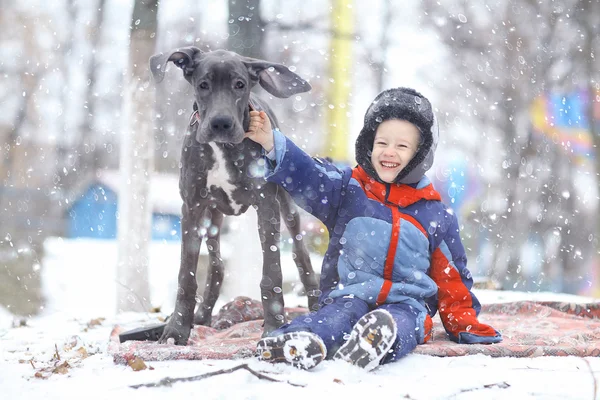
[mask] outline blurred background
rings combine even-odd
[[[168,310],[174,304],[179,257],[179,221],[181,204],[178,189],[180,147],[192,110],[192,94],[180,71],[172,65],[161,85],[150,81],[147,59],[153,54],[192,44],[206,51],[223,48],[245,55],[284,64],[311,83],[312,91],[286,99],[274,99],[258,87],[255,93],[270,100],[285,133],[311,154],[330,157],[338,164],[354,166],[354,144],[365,110],[378,92],[389,87],[412,86],[433,101],[442,131],[434,165],[429,175],[446,202],[458,213],[470,267],[479,285],[500,290],[549,291],[598,296],[599,244],[598,200],[600,125],[600,0],[499,0],[495,2],[351,0],[0,0],[0,311],[24,316],[69,309],[82,313],[110,313],[128,303]],[[256,298],[262,261],[253,210],[243,217],[227,218],[223,230],[223,256],[227,266],[224,298],[245,293]],[[318,272],[328,235],[317,221],[304,214],[303,227]],[[281,241],[287,291],[294,292],[297,279],[290,252],[288,236]]]

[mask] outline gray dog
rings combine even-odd
[[[193,324],[210,325],[213,307],[218,297],[224,273],[220,250],[220,229],[224,215],[238,215],[244,213],[251,205],[255,207],[258,215],[258,227],[263,253],[263,275],[260,285],[265,318],[264,335],[285,323],[279,246],[280,234],[280,212],[293,239],[295,261],[308,298],[309,308],[314,310],[318,305],[318,285],[307,250],[302,240],[298,210],[286,191],[264,179],[260,145],[244,137],[249,125],[249,109],[264,110],[269,115],[274,127],[278,126],[276,117],[266,103],[251,93],[251,88],[257,83],[274,96],[284,98],[310,90],[310,85],[283,65],[244,57],[232,52],[221,50],[204,52],[195,47],[186,47],[150,57],[151,72],[157,82],[163,81],[166,65],[170,61],[183,70],[184,77],[194,88],[194,111],[182,148],[180,178],[180,193],[183,200],[181,225],[182,233],[181,261],[175,309],[159,341],[163,343],[172,337],[178,345],[186,345]],[[205,290],[195,313],[197,285],[195,275],[201,243],[206,235],[210,263]]]

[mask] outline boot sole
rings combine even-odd
[[[371,370],[377,367],[382,359],[386,356],[396,339],[397,331],[396,324],[392,316],[388,311],[382,310],[375,310],[362,317],[355,325],[348,340],[336,353],[333,358],[335,360],[341,360],[368,370]]]
[[[259,360],[274,363],[279,363],[284,362],[301,369],[309,369],[313,368],[321,362],[325,357],[326,351],[323,343],[318,336],[308,332],[293,332],[273,337],[267,337],[260,340],[257,345],[256,355]]]

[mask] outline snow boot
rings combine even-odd
[[[286,362],[297,368],[305,369],[305,370],[313,368],[321,362],[326,357],[326,348],[320,337],[314,333],[302,331],[292,332],[273,337],[266,337],[260,340],[257,345],[256,354],[259,360],[275,363],[280,362]]]
[[[385,310],[375,310],[363,316],[354,326],[347,341],[336,353],[333,358],[335,360],[343,360],[351,364],[358,366],[367,370],[371,370],[377,367],[395,342],[397,334],[397,326],[391,314]]]

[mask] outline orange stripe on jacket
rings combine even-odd
[[[384,280],[383,284],[376,301],[376,306],[380,306],[380,305],[384,304],[388,296],[392,286],[392,281],[390,280]]]
[[[485,336],[496,336],[494,329],[487,325],[478,322],[475,310],[473,309],[471,295],[469,291],[462,281],[459,272],[450,263],[441,250],[438,248],[433,252],[430,275],[436,283],[438,287],[438,309],[443,323],[446,329],[451,333],[456,336],[461,332],[468,332],[476,335]]]
[[[413,217],[409,215],[402,213],[400,213],[400,218],[406,220],[410,222],[418,229],[427,237],[427,233],[426,231],[420,223]]]
[[[406,207],[421,200],[428,200],[441,201],[441,197],[431,184],[419,189],[403,184],[396,184],[394,183],[386,185],[377,181],[367,174],[362,167],[359,166],[352,170],[352,178],[357,180],[369,198],[380,201],[385,204],[394,204],[401,207]]]
[[[431,316],[427,313],[425,318],[424,325],[424,338],[423,343],[427,342],[432,338],[433,334],[433,322]]]

